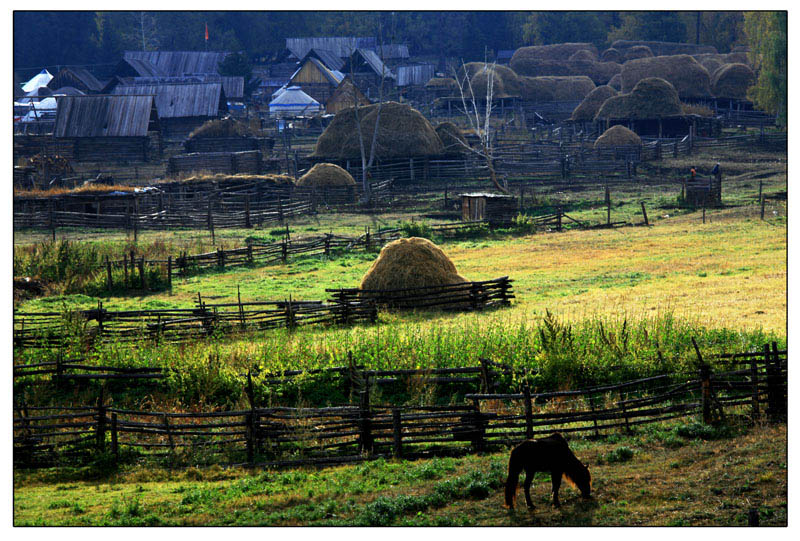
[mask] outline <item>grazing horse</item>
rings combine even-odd
[[[580,490],[584,498],[589,498],[591,491],[591,477],[588,468],[579,461],[569,448],[567,442],[561,434],[555,433],[545,438],[527,440],[518,445],[511,451],[508,469],[508,475],[505,487],[505,498],[506,506],[513,509],[515,503],[519,476],[522,470],[526,470],[526,478],[524,484],[524,490],[527,504],[530,509],[534,507],[530,495],[530,488],[535,472],[550,472],[552,480],[553,503],[556,507],[560,507],[559,494],[562,474],[566,477],[567,481]]]

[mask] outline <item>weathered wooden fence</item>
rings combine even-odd
[[[718,360],[719,368],[714,372],[698,353],[698,370],[692,374],[667,374],[580,390],[536,393],[523,386],[523,393],[466,395],[466,404],[439,406],[401,406],[370,403],[370,377],[362,373],[360,386],[354,390],[355,404],[318,408],[256,407],[252,379],[248,376],[245,389],[250,405],[249,409],[212,412],[161,412],[129,410],[108,406],[102,392],[95,406],[61,407],[32,407],[18,402],[14,409],[14,465],[32,467],[85,461],[98,452],[109,452],[116,460],[159,459],[170,465],[224,463],[252,466],[321,465],[357,461],[381,456],[410,457],[426,454],[461,453],[514,444],[526,438],[555,431],[598,436],[619,431],[630,431],[638,425],[700,415],[705,423],[714,423],[733,415],[744,415],[752,419],[786,420],[787,353],[772,345],[759,352],[731,355]]]

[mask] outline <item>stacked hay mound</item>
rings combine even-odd
[[[314,187],[318,187],[322,188],[329,187],[337,187],[352,186],[356,184],[354,179],[349,172],[337,165],[328,163],[317,163],[306,173],[297,180],[297,186]]]
[[[613,76],[621,71],[621,66],[615,61],[598,61],[597,49],[584,44],[562,44],[558,45],[526,47],[517,50],[512,58],[511,67],[520,76],[534,77],[549,76],[587,76],[597,84],[606,84]],[[570,46],[564,48],[559,45]],[[575,50],[575,46],[581,47]]]
[[[739,63],[733,64],[726,64],[714,72],[711,81],[711,90],[715,97],[731,99],[745,99],[748,88],[755,82],[755,74],[749,66]]]
[[[524,100],[536,102],[559,101],[582,101],[595,87],[594,83],[588,76],[546,76],[542,77],[521,77],[521,96]]]
[[[452,91],[455,93],[452,95],[456,95],[458,91],[458,87],[457,83],[455,79],[450,77],[434,77],[428,81],[425,85],[426,88],[432,90],[447,90]]]
[[[620,50],[624,55],[625,50],[635,46],[645,46],[649,47],[655,56],[662,56],[688,54],[692,55],[708,53],[718,53],[717,49],[713,46],[671,42],[653,41],[621,40],[617,40],[611,44],[611,47]]]
[[[360,285],[361,290],[378,290],[382,291],[424,287],[444,286],[465,283],[469,280],[459,274],[454,264],[439,247],[427,239],[416,237],[398,239],[384,246],[378,257],[364,276]],[[398,303],[401,307],[414,307],[414,300],[409,300]],[[443,295],[452,296],[445,292]],[[456,300],[455,305],[460,304]]]
[[[644,58],[653,57],[654,55],[652,51],[649,46],[643,45],[636,45],[627,49],[624,53],[624,61],[627,61],[639,58]]]
[[[717,57],[719,55],[709,55],[704,58],[696,58],[701,65],[710,73],[713,81],[713,75],[715,71],[724,65],[724,63],[721,59]]]
[[[593,121],[598,111],[606,100],[617,95],[617,91],[607,85],[603,85],[597,87],[589,93],[572,113],[571,120],[578,122],[589,122]]]
[[[591,54],[593,59],[598,59],[598,52],[596,46],[590,43],[564,43],[560,44],[543,45],[522,47],[516,50],[512,56],[509,65],[514,71],[521,75],[529,75],[525,70],[526,65],[543,61],[562,62],[569,60],[570,57],[581,50],[586,50]]]
[[[585,49],[580,49],[571,55],[568,59],[571,62],[596,62],[598,59],[597,55],[593,54],[591,50]]]
[[[470,85],[476,99],[486,99],[490,71],[492,78],[492,94],[495,99],[520,96],[521,86],[517,73],[505,65],[493,65],[480,62],[471,62],[462,66],[458,76],[462,81],[466,94]],[[465,77],[470,77],[469,86],[465,81]]]
[[[571,62],[570,65],[574,75],[584,75],[590,78],[596,84],[606,84],[616,75],[621,73],[622,66],[614,62]]]
[[[468,152],[468,143],[457,126],[451,122],[443,122],[438,124],[435,130],[443,145],[443,153],[447,155],[459,155]]]
[[[621,125],[615,125],[604,132],[595,142],[595,148],[612,147],[618,147],[641,146],[642,144],[640,137],[636,133]]]
[[[221,186],[229,184],[262,183],[275,186],[288,186],[294,184],[294,179],[290,176],[282,174],[262,174],[258,175],[252,174],[236,174],[232,175],[220,173],[214,174],[196,174],[185,178],[179,181],[187,183],[198,182],[214,182]]]
[[[258,135],[246,124],[229,117],[220,119],[210,120],[198,127],[189,134],[189,139],[200,138],[240,137],[249,137]]]
[[[641,80],[634,88],[631,93],[610,97],[604,102],[595,116],[596,120],[653,119],[678,115],[682,115],[682,107],[675,88],[666,80],[654,77]]]
[[[607,84],[611,87],[618,91],[621,91],[622,87],[621,73],[618,73],[612,77]]]
[[[692,57],[688,55],[675,55],[673,56],[661,56],[631,60],[623,64],[621,75],[623,92],[630,92],[637,83],[643,79],[651,77],[663,78],[672,84],[681,98],[704,98],[710,96],[710,77],[708,71]]]
[[[418,111],[405,104],[386,102],[381,105],[375,104],[359,108],[359,116],[363,138],[367,152],[373,139],[379,107],[380,111],[375,153],[377,159],[385,159],[438,155],[442,154],[442,144],[430,122]],[[336,114],[333,120],[318,139],[312,156],[317,158],[338,159],[361,159],[361,150],[356,121],[356,112],[354,108],[347,108]]]
[[[622,63],[623,59],[622,53],[618,50],[614,48],[608,48],[601,54],[600,59],[603,62],[609,62]]]

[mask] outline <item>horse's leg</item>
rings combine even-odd
[[[534,477],[535,471],[531,469],[526,469],[526,476],[524,484],[524,490],[526,501],[528,508],[533,509],[534,505],[531,499],[530,492],[530,488]]]
[[[553,505],[556,507],[560,507],[559,494],[560,486],[562,478],[562,471],[552,471],[551,474],[552,485],[553,499]]]

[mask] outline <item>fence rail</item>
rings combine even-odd
[[[250,408],[237,411],[193,412],[137,411],[108,406],[102,392],[96,406],[40,407],[15,404],[13,423],[14,465],[33,467],[88,460],[96,452],[109,452],[117,459],[159,459],[170,465],[209,463],[284,466],[342,463],[384,456],[412,456],[428,453],[461,453],[517,443],[521,440],[554,431],[598,435],[612,431],[629,431],[637,425],[699,415],[708,424],[732,414],[747,414],[756,421],[764,413],[772,421],[786,420],[787,355],[773,343],[762,352],[736,356],[715,373],[704,363],[698,349],[698,371],[693,374],[667,374],[617,384],[572,391],[534,393],[527,387],[514,394],[467,394],[466,403],[444,406],[396,406],[370,403],[370,383],[377,370],[359,374],[359,387],[353,389],[358,403],[319,408],[274,407],[264,408],[255,406],[252,379],[248,376],[246,389]]]

